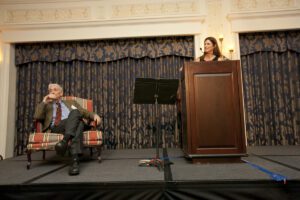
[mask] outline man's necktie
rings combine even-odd
[[[61,103],[60,105],[59,101],[57,104],[56,102],[57,107],[56,111],[56,115],[54,123],[55,127],[56,126],[60,123],[62,115]]]

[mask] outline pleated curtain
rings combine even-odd
[[[240,34],[241,63],[242,69],[245,109],[247,140],[249,145],[263,146],[268,145],[299,145],[300,129],[300,30],[273,32],[263,33],[248,33]]]
[[[104,132],[104,147],[110,149],[128,149],[153,148],[156,144],[156,136],[152,133],[155,125],[153,105],[137,104],[133,103],[134,86],[136,78],[158,78],[179,79],[179,69],[184,63],[192,60],[194,56],[194,41],[192,36],[179,37],[170,37],[127,39],[45,43],[23,44],[16,45],[17,85],[17,118],[16,122],[17,130],[16,148],[17,154],[23,153],[27,135],[33,128],[33,116],[36,106],[48,92],[48,83],[59,83],[64,89],[64,95],[92,99],[94,104],[94,111],[103,117],[103,122],[99,129]],[[159,105],[159,111],[160,147],[179,147],[180,139],[177,129],[176,105]]]

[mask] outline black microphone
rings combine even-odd
[[[204,54],[202,47],[200,47],[200,51]]]

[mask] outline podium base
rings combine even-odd
[[[243,163],[241,157],[247,156],[247,154],[185,154],[185,157],[189,160],[191,160],[193,164],[196,163],[200,163],[204,164],[209,163]]]

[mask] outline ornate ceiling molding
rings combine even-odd
[[[287,9],[291,8],[295,8],[299,2],[299,0],[231,0],[231,10],[232,12],[249,11],[276,10]]]
[[[230,20],[241,19],[245,18],[249,19],[254,18],[278,17],[283,16],[281,17],[288,16],[299,16],[300,18],[300,8],[296,9],[292,9],[278,10],[262,11],[258,11],[238,12],[228,14],[227,17]]]
[[[72,8],[64,8],[42,9],[22,9],[8,10],[6,11],[6,15],[4,20],[4,24],[17,24],[15,23],[22,24],[31,23],[31,24],[43,22],[62,22],[71,21],[86,20],[90,19],[91,15],[91,11],[89,7],[76,7]]]
[[[264,31],[273,30],[296,29],[300,28],[300,0],[270,0],[266,1],[262,0],[232,0],[231,8],[231,12],[227,14],[227,18],[231,24],[231,30],[234,32]]]
[[[84,1],[78,0],[73,4],[68,1],[62,3],[58,3],[62,1],[49,1],[43,0],[42,3],[35,3],[34,5],[26,4],[20,4],[16,5],[6,4],[0,8],[0,30],[24,28],[25,27],[30,28],[43,27],[50,26],[48,27],[75,26],[81,26],[87,24],[96,24],[100,25],[105,24],[117,24],[122,21],[125,23],[138,23],[142,20],[145,22],[161,22],[181,20],[196,20],[197,17],[199,21],[204,21],[204,14],[201,9],[201,3],[203,0],[155,1],[142,0],[138,2],[132,3],[129,1],[122,3],[122,1]],[[25,2],[20,0],[17,2]]]

